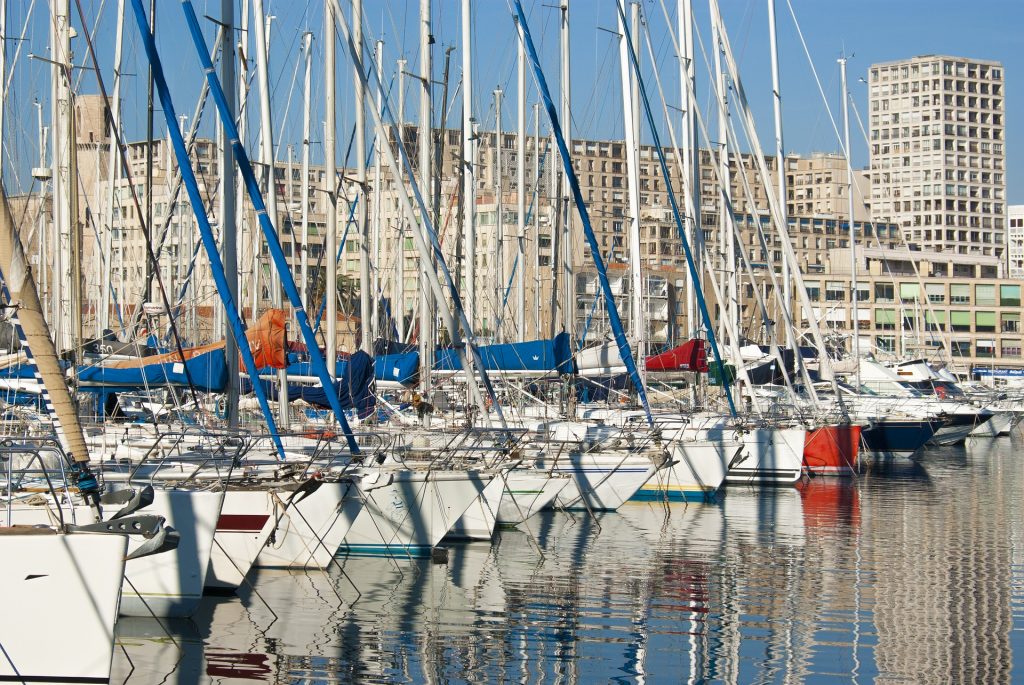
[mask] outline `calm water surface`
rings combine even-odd
[[[1024,653],[1024,474],[1019,456],[1024,440],[1015,437],[933,449],[919,459],[872,466],[854,481],[816,480],[793,489],[730,489],[715,505],[634,503],[596,518],[548,512],[522,529],[502,532],[492,543],[453,544],[447,566],[418,560],[350,559],[329,573],[262,572],[240,597],[208,599],[191,622],[120,619],[114,683],[298,682],[761,683],[783,682],[984,683],[1024,682],[1024,668],[1014,656]]]

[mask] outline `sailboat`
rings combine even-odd
[[[4,193],[0,192],[0,271],[4,273],[5,293],[15,311],[22,348],[32,361],[64,450],[56,450],[68,471],[63,486],[67,498],[73,478],[78,496],[90,502],[88,522],[78,526],[63,518],[61,504],[52,486],[42,494],[42,502],[56,502],[57,521],[49,517],[42,522],[22,519],[23,507],[16,507],[14,449],[3,454],[6,500],[0,527],[0,598],[8,618],[0,623],[0,637],[4,658],[0,660],[0,679],[16,682],[108,682],[114,646],[113,628],[118,612],[129,546],[129,534],[134,528],[150,537],[135,548],[136,557],[174,546],[174,540],[159,517],[133,518],[127,515],[113,525],[92,523],[100,507],[97,483],[89,468],[89,459],[73,404],[58,363],[56,351],[42,311],[31,269],[27,260]],[[75,658],[54,658],[53,644],[75,645]],[[37,451],[30,463],[38,472],[47,470]],[[22,485],[30,474],[22,472],[18,480]],[[53,620],[53,616],[66,616],[65,620]]]

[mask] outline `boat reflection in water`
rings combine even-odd
[[[938,681],[1009,682],[1023,676],[1013,648],[1024,649],[1024,616],[1013,616],[1014,588],[1021,587],[1024,535],[1021,474],[1009,442],[995,451],[941,448],[923,454],[921,463],[878,463],[851,480],[811,479],[794,488],[729,488],[719,503],[628,502],[613,514],[543,512],[525,528],[500,531],[492,543],[452,544],[446,565],[423,559],[372,557],[340,559],[325,572],[261,570],[237,597],[203,601],[192,622],[168,623],[181,652],[155,624],[141,619],[119,623],[117,636],[137,668],[130,682],[215,682],[223,680],[346,682],[721,682]],[[115,682],[122,682],[129,668],[120,652],[115,658]]]

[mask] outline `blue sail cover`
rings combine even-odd
[[[127,368],[118,368],[100,365],[78,367],[77,372],[80,389],[85,391],[98,392],[115,387],[122,389],[142,389],[148,387],[178,386],[188,388],[190,376],[193,385],[198,391],[211,392],[223,392],[227,384],[227,369],[223,347],[194,356],[183,363],[171,361],[160,362]],[[186,364],[189,374],[185,373]]]
[[[419,367],[419,352],[410,352],[409,353],[377,355],[374,365],[374,376],[377,381],[395,381],[407,385],[415,383]]]
[[[353,354],[349,360],[338,361],[338,366],[343,372],[339,379],[333,383],[335,396],[343,409],[356,409],[361,419],[371,413],[375,405],[375,397],[371,390],[375,364],[373,358],[361,350]],[[321,385],[308,385],[296,383],[288,383],[288,401],[302,400],[314,406],[327,409],[332,407],[332,400]],[[278,387],[276,378],[265,378],[271,374],[276,374],[276,370],[264,369],[260,383],[266,394],[276,400]],[[308,363],[304,368],[303,363],[289,365],[289,371],[307,369],[307,373],[295,375],[308,375]],[[242,379],[242,390],[246,393],[252,391],[253,386],[248,379]]]
[[[477,347],[485,369],[489,371],[523,372],[569,374],[575,372],[568,334],[563,331],[553,339],[483,346]],[[436,349],[435,356],[435,369],[443,371],[461,371],[461,364],[456,350],[452,348]]]

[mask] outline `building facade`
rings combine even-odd
[[[875,218],[893,221],[904,230],[908,243],[916,248],[1000,257],[1005,246],[1005,168],[1004,73],[999,62],[927,54],[906,60],[871,65],[868,75],[870,118],[870,162],[872,181],[871,205]]]

